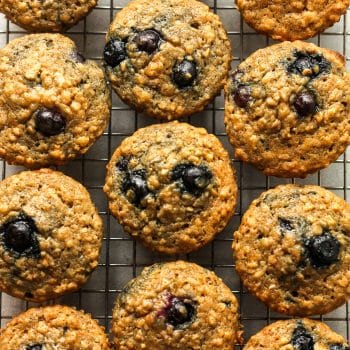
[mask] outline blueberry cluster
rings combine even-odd
[[[293,332],[291,342],[293,346],[294,350],[314,350],[314,342],[313,338],[300,322]]]
[[[197,77],[197,66],[194,61],[185,58],[181,61],[176,63],[173,68],[172,80],[177,87],[184,88],[191,86]],[[129,39],[123,40],[116,38],[112,38],[106,43],[104,50],[104,59],[107,65],[113,68],[117,67],[119,64],[127,58],[126,44]],[[153,29],[147,29],[137,33],[133,40],[136,44],[138,51],[145,52],[150,55],[157,51],[164,40],[159,32]]]
[[[310,54],[303,52],[298,51],[294,53],[295,59],[292,63],[288,65],[287,69],[288,73],[297,74],[309,77],[310,79],[314,79],[318,77],[318,76],[322,74],[330,71],[331,65],[329,61],[321,54]]]
[[[318,54],[310,54],[303,52],[295,52],[295,59],[292,63],[287,66],[287,71],[292,74],[296,74],[301,75],[307,77],[312,80],[325,73],[330,71],[331,65],[329,61],[322,55]],[[311,90],[306,88],[298,94],[295,99],[293,103],[293,107],[298,117],[302,118],[313,115],[317,112],[319,108],[315,93]]]
[[[0,236],[4,246],[6,250],[7,250],[16,257],[24,256],[30,258],[40,258],[40,250],[38,238],[38,231],[35,224],[34,220],[25,214],[23,213],[18,216],[9,220],[0,227]]]

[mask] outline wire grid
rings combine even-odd
[[[103,135],[85,156],[71,162],[59,169],[83,183],[88,189],[103,219],[105,228],[105,236],[99,265],[89,281],[80,291],[52,301],[46,304],[62,303],[75,306],[88,312],[109,330],[114,300],[127,281],[139,274],[143,267],[159,261],[182,259],[192,261],[215,271],[233,291],[240,303],[241,321],[244,327],[246,341],[253,334],[269,323],[286,317],[271,311],[256,299],[245,291],[234,269],[231,250],[232,233],[239,225],[241,216],[251,201],[268,188],[284,183],[317,184],[326,187],[346,200],[350,190],[350,169],[349,150],[328,168],[310,176],[305,179],[280,179],[273,177],[266,177],[252,167],[234,159],[232,149],[227,139],[223,122],[223,95],[219,96],[203,112],[186,119],[192,124],[205,127],[208,131],[217,135],[231,155],[233,165],[236,170],[239,189],[239,198],[235,214],[226,229],[210,244],[198,251],[187,255],[170,257],[158,255],[147,250],[124,233],[121,227],[109,213],[107,201],[102,191],[107,161],[122,139],[130,135],[138,128],[157,121],[134,112],[124,104],[113,93],[113,106],[108,128]],[[100,0],[98,5],[90,15],[67,33],[77,44],[80,50],[88,58],[100,61],[104,43],[104,37],[108,26],[117,12],[127,4],[128,0]],[[233,67],[257,49],[272,44],[272,40],[257,34],[245,24],[232,0],[207,0],[206,3],[221,17],[229,36],[233,50]],[[343,53],[346,58],[348,70],[350,66],[350,10],[338,23],[324,33],[310,40],[320,46],[331,48]],[[15,315],[29,307],[38,305],[13,298],[3,293],[0,300],[0,319],[2,327]],[[331,313],[316,318],[323,320],[349,340],[349,305],[346,304]],[[10,23],[0,14],[0,44],[1,48],[13,38],[27,34],[22,29]],[[2,163],[2,179],[24,168]]]

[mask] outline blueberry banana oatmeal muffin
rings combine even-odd
[[[244,348],[244,350],[350,350],[350,347],[344,338],[340,335],[336,333],[326,324],[318,321],[307,319],[294,319],[292,320],[285,320],[275,322],[267,326],[260,331],[256,335],[252,336]]]
[[[238,319],[238,304],[237,300],[228,287],[214,273],[195,264],[182,261],[156,264],[144,269],[141,275],[129,282],[118,296],[113,313],[111,330],[114,337],[115,347],[119,350],[138,349],[161,350],[212,350],[216,349],[231,350],[237,342],[241,342],[241,331]]]
[[[0,332],[0,346],[1,350],[110,350],[108,338],[103,329],[90,315],[67,306],[57,305],[30,309],[13,318]]]
[[[93,204],[87,191],[83,186],[71,178],[59,172],[46,169],[35,171],[25,171],[7,178],[0,183],[0,290],[18,298],[38,302],[42,302],[76,290],[85,283],[93,270],[97,267],[103,234],[102,220]]]
[[[345,201],[322,187],[314,186],[281,185],[262,194],[258,199],[254,200],[243,217],[240,227],[234,234],[233,248],[235,257],[236,269],[247,289],[275,311],[291,315],[303,316],[328,313],[344,303],[350,295],[350,205]]]
[[[0,156],[10,163],[35,168],[51,165],[59,165],[87,151],[94,142],[103,132],[109,119],[110,101],[110,95],[102,69],[93,61],[87,60],[79,53],[73,41],[66,37],[59,34],[34,34],[12,40],[6,47],[0,50]]]
[[[302,177],[326,167],[343,153],[350,142],[350,74],[346,71],[344,58],[338,53],[327,49],[320,48],[312,44],[298,41],[299,42],[286,42],[268,47],[257,51],[240,64],[231,74],[225,90],[225,124],[230,141],[235,148],[235,156],[244,161],[251,163],[268,175],[283,177]]]
[[[107,37],[107,41],[104,51],[104,59],[108,75],[114,89],[121,99],[135,109],[157,118],[170,120],[190,115],[203,109],[222,89],[230,67],[231,57],[231,48],[227,35],[219,17],[210,11],[208,6],[196,0],[134,0],[118,13],[111,25]]]
[[[216,234],[222,231],[233,214],[236,202],[237,188],[233,171],[228,154],[216,137],[202,128],[197,128],[185,123],[179,123],[175,121],[151,126],[138,130],[130,137],[126,138],[116,150],[107,166],[107,175],[104,190],[108,197],[110,210],[127,232],[151,249],[159,252],[171,254],[180,253],[188,253],[201,247],[214,238]]]
[[[67,30],[83,18],[88,15],[91,10],[97,5],[97,0],[61,0],[57,1],[49,0],[0,0],[0,12],[3,12],[9,20],[29,31],[34,32],[58,32]]]
[[[275,40],[291,40],[291,41],[310,38],[323,31],[335,23],[339,21],[341,16],[345,13],[350,4],[350,0],[236,0],[236,3],[245,21],[258,32],[269,36]]]

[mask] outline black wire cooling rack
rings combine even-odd
[[[108,128],[103,135],[85,156],[59,168],[64,172],[82,182],[88,189],[104,221],[105,229],[105,236],[99,265],[89,282],[78,292],[63,297],[48,304],[63,303],[81,308],[88,312],[109,330],[113,305],[116,296],[126,282],[140,273],[143,267],[159,261],[182,259],[192,261],[215,271],[232,290],[240,302],[241,321],[244,327],[246,340],[253,334],[272,321],[286,317],[271,311],[244,290],[235,271],[231,253],[232,233],[238,227],[241,216],[251,201],[268,188],[284,183],[318,184],[331,190],[338,195],[346,199],[350,192],[350,169],[349,150],[328,168],[304,179],[280,179],[273,177],[266,177],[252,167],[235,160],[226,136],[223,121],[223,95],[219,96],[203,112],[186,119],[193,125],[205,127],[208,131],[217,135],[232,156],[232,163],[236,170],[239,192],[239,198],[235,214],[228,226],[213,242],[197,252],[183,256],[167,257],[152,253],[131,239],[122,229],[109,212],[106,198],[102,190],[107,162],[116,147],[122,139],[130,135],[138,128],[156,122],[155,120],[139,115],[125,105],[113,93],[113,106]],[[98,5],[90,15],[67,33],[77,44],[80,50],[88,58],[100,61],[104,43],[104,37],[108,26],[116,13],[127,4],[129,0],[100,0]],[[206,3],[221,17],[230,38],[234,55],[233,66],[259,48],[272,44],[272,40],[257,34],[243,23],[239,13],[232,0],[207,0]],[[343,53],[346,58],[348,70],[350,66],[350,11],[341,21],[322,34],[310,40],[320,46],[331,48]],[[329,314],[317,317],[327,323],[335,330],[349,339],[349,304],[345,305]],[[0,319],[2,327],[15,315],[29,307],[36,305],[13,298],[3,293],[0,304]],[[0,14],[0,48],[14,38],[24,35],[25,31],[10,23]],[[2,163],[2,179],[23,169]]]

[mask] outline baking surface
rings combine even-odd
[[[103,135],[84,157],[69,163],[59,169],[83,183],[88,189],[103,218],[105,229],[105,237],[99,266],[82,290],[53,301],[47,304],[62,303],[75,306],[91,313],[100,323],[109,328],[115,296],[128,281],[140,272],[142,268],[155,262],[173,260],[177,258],[186,259],[214,270],[232,290],[239,299],[241,308],[241,320],[244,326],[246,340],[268,323],[286,317],[269,310],[261,303],[245,292],[233,267],[231,248],[232,234],[239,224],[240,218],[251,201],[266,189],[282,183],[318,184],[331,190],[342,198],[350,198],[350,149],[329,167],[304,179],[280,179],[273,177],[267,177],[252,167],[233,160],[239,187],[239,199],[235,214],[228,226],[213,242],[196,252],[186,255],[174,257],[161,256],[153,253],[132,240],[109,213],[106,197],[102,191],[107,161],[122,139],[133,133],[137,128],[154,123],[154,119],[137,114],[121,102],[113,92],[113,107],[109,126]],[[99,5],[90,15],[67,33],[77,44],[81,52],[88,58],[99,60],[102,54],[106,30],[115,13],[129,2],[126,0],[100,0]],[[220,16],[229,35],[234,55],[233,66],[259,48],[272,44],[265,36],[259,35],[243,23],[232,0],[207,0],[206,3]],[[201,113],[186,119],[191,124],[204,127],[210,132],[216,134],[233,157],[232,149],[227,139],[223,122],[223,94]],[[336,50],[345,55],[350,70],[350,8],[347,15],[338,23],[321,35],[310,40],[320,46]],[[348,303],[333,312],[317,318],[323,320],[336,331],[349,339],[350,335],[350,312]],[[0,306],[0,318],[2,327],[15,315],[28,307],[36,305],[2,294]],[[4,46],[10,39],[26,34],[23,30],[5,20],[4,16],[0,15],[0,47]],[[10,166],[1,162],[0,167],[2,179],[22,169],[21,167]]]

